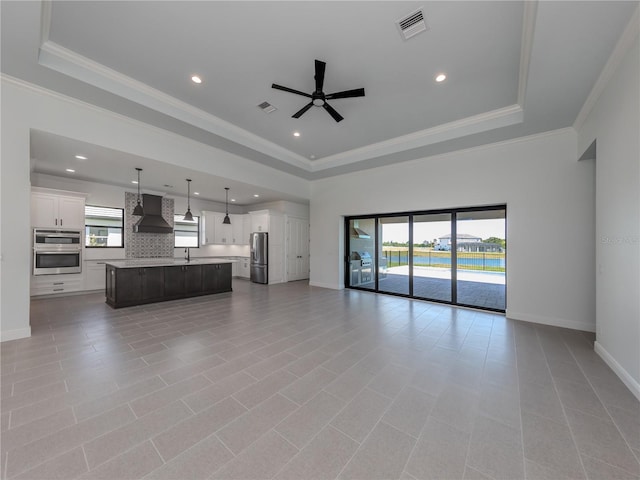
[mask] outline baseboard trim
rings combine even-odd
[[[22,329],[17,329],[5,331],[0,332],[0,342],[15,340],[25,338],[31,337],[31,330],[30,326]]]
[[[326,283],[319,282],[309,281],[309,286],[324,288],[336,290],[341,290],[345,287],[343,285],[339,285]]]
[[[640,383],[633,378],[615,359],[597,340],[594,345],[594,350],[603,360],[616,374],[638,400],[640,401]]]
[[[506,312],[506,317],[511,319],[528,322],[565,328],[582,331],[595,332],[595,324],[591,325],[576,321],[552,317],[547,317],[529,314],[514,312],[508,309]]]

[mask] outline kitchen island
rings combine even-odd
[[[186,260],[170,258],[156,258],[154,259],[139,259],[106,261],[106,303],[114,308],[130,306],[232,291],[232,264],[234,260],[210,258],[205,258]]]

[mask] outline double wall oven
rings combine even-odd
[[[36,228],[33,232],[33,275],[69,274],[82,272],[82,232],[78,230],[64,230],[42,229]]]

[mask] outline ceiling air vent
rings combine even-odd
[[[428,27],[424,19],[422,8],[419,9],[400,19],[396,22],[400,30],[400,32],[404,40],[406,40],[424,31],[428,30]]]
[[[277,110],[277,108],[265,101],[258,105],[258,107],[262,109],[265,113],[271,113]]]

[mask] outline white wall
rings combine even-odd
[[[635,41],[612,77],[579,131],[579,143],[582,151],[596,139],[596,316],[597,338],[596,349],[640,400],[640,283],[640,61],[640,41],[637,35]]]
[[[0,242],[1,250],[0,275],[0,340],[3,341],[30,336],[29,311],[31,249],[30,230],[29,131],[24,122],[19,101],[2,84],[2,101],[0,173],[0,217],[1,221]],[[17,112],[16,118],[9,112]]]
[[[594,162],[577,162],[576,137],[574,129],[564,129],[543,135],[355,173],[313,182],[311,198],[311,285],[342,289],[344,285],[344,257],[343,216],[352,215],[499,204],[507,203],[507,315],[512,318],[593,331],[595,327],[594,234]]]
[[[2,157],[0,176],[1,213],[2,217],[0,287],[0,337],[4,340],[29,336],[30,226],[30,165],[29,142],[30,129],[35,129],[122,151],[251,184],[303,199],[309,198],[309,182],[226,152],[37,87],[3,76],[1,113]]]

